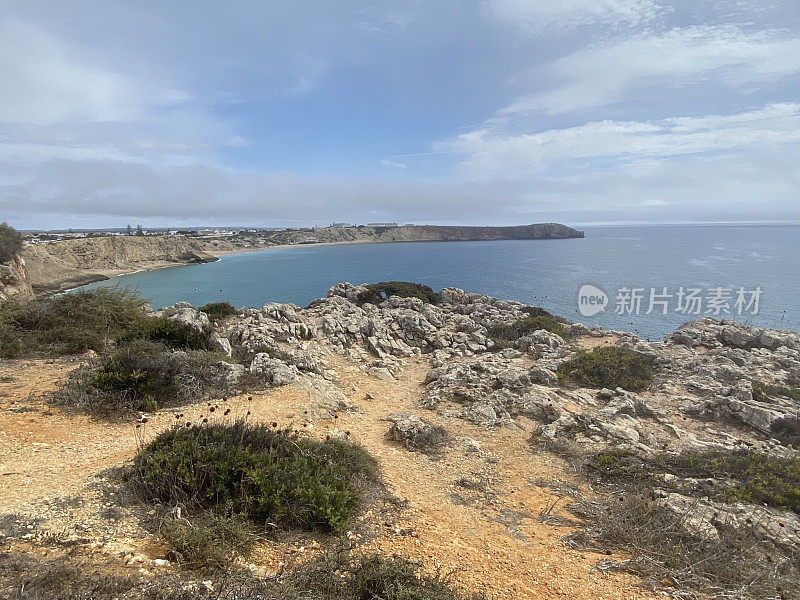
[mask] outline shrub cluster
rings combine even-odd
[[[502,347],[536,331],[540,330],[544,330],[564,338],[568,337],[563,320],[550,314],[544,315],[530,316],[520,319],[509,325],[502,324],[494,327],[489,331],[489,335],[495,343]]]
[[[703,490],[703,494],[724,501],[766,505],[800,513],[800,458],[779,458],[760,453],[747,451],[727,452],[718,451],[692,452],[674,456],[664,455],[647,461],[626,450],[611,449],[600,453],[591,458],[589,464],[602,475],[619,480],[637,480],[655,485],[661,475],[668,473],[681,479],[692,478],[712,481]]]
[[[648,389],[654,374],[654,364],[653,360],[632,351],[613,346],[596,347],[590,352],[582,351],[574,358],[562,364],[558,371],[559,380],[589,387],[602,387],[614,389],[618,387],[632,391],[642,391]]]
[[[209,303],[198,308],[198,310],[205,313],[213,321],[219,320],[239,313],[233,305],[228,302],[216,302],[214,303]]]
[[[239,420],[234,423],[178,426],[162,433],[140,451],[135,460],[135,482],[143,498],[173,504],[181,504],[191,509],[205,509],[221,514],[236,514],[262,524],[268,522],[311,530],[338,531],[346,527],[359,501],[353,482],[359,478],[378,478],[378,464],[364,449],[353,443],[335,440],[320,442],[301,437],[289,431]]]
[[[180,405],[207,397],[219,397],[245,388],[248,382],[239,380],[234,387],[229,381],[230,369],[226,355],[207,351],[187,351],[173,350],[160,343],[137,339],[119,344],[111,351],[103,355],[99,367],[84,367],[71,374],[72,385],[55,393],[52,400],[55,404],[72,406],[102,418],[118,418],[138,412],[151,412],[163,407]]]
[[[418,298],[427,303],[434,304],[438,302],[438,293],[428,286],[418,283],[399,281],[390,281],[373,284],[367,284],[366,291],[361,293],[358,298],[357,302],[360,306],[365,303],[379,304],[390,296],[395,296],[411,298]]]
[[[164,517],[159,524],[158,533],[170,547],[172,557],[180,564],[191,569],[213,570],[220,571],[225,570],[236,556],[248,557],[257,539],[252,522],[239,515],[226,516],[211,512],[207,512],[194,521]]]
[[[101,350],[107,341],[146,319],[145,301],[126,289],[116,288],[100,288],[94,290],[77,292],[23,303],[12,300],[0,301],[0,358],[13,358],[44,354],[70,354],[83,352],[89,349]]]
[[[796,402],[800,403],[800,388],[795,388],[784,386],[766,384],[757,380],[753,380],[752,383],[753,396],[756,400],[764,402],[769,402],[773,396],[780,396],[788,398]]]
[[[777,508],[791,510],[800,514],[800,458],[779,458],[760,453],[743,451],[732,452],[709,451],[701,453],[689,453],[681,455],[667,462],[667,466],[672,473],[682,477],[711,478],[733,481],[734,483],[719,490],[712,490],[711,493],[729,502],[741,502],[751,504],[764,504]]]
[[[152,317],[140,321],[136,323],[117,337],[118,341],[125,342],[136,340],[144,340],[162,343],[170,348],[190,350],[202,350],[208,348],[207,335],[184,323],[172,320],[166,317]]]
[[[15,229],[5,222],[0,223],[0,263],[7,262],[11,260],[14,256],[18,254],[23,245],[23,240],[21,234]]]

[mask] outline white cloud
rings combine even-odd
[[[175,104],[188,100],[188,95],[178,90],[160,87],[151,82],[143,81],[82,61],[68,48],[41,30],[8,18],[0,27],[0,75],[2,82],[0,89],[0,121],[43,125],[64,122],[91,122],[130,121],[141,117],[147,107]]]
[[[572,28],[596,23],[637,25],[651,20],[658,14],[659,8],[654,0],[489,0],[487,4],[493,14],[503,21],[539,32],[555,26],[559,28]]]
[[[392,160],[384,159],[380,161],[382,166],[396,168],[400,169],[404,169],[408,168],[408,164],[403,162],[394,161]]]
[[[588,47],[558,59],[546,66],[543,73],[561,83],[552,89],[535,93],[518,99],[499,113],[510,114],[540,111],[553,114],[612,105],[626,99],[635,88],[646,87],[662,90],[691,85],[718,86],[741,89],[745,86],[775,81],[800,72],[800,38],[776,31],[746,32],[736,26],[701,26],[674,30],[658,35],[637,35],[612,44]]]
[[[564,163],[574,170],[594,168],[603,163],[640,161],[644,159],[664,159],[679,156],[711,152],[736,151],[750,152],[758,148],[800,143],[800,103],[769,104],[761,109],[739,114],[673,118],[650,122],[598,121],[575,127],[528,134],[495,133],[488,127],[462,134],[453,140],[441,143],[439,147],[467,155],[463,165],[471,176],[479,178],[524,178],[536,173],[543,173]]]

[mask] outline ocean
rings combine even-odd
[[[184,300],[196,306],[225,299],[236,306],[260,306],[269,301],[294,303],[303,306],[324,295],[330,286],[341,281],[356,283],[396,280],[417,281],[437,289],[452,287],[540,306],[570,320],[634,333],[648,340],[660,339],[685,321],[706,316],[730,318],[755,325],[800,331],[800,226],[726,225],[681,226],[587,227],[584,239],[552,240],[518,240],[483,242],[434,242],[309,246],[274,249],[222,257],[219,262],[168,268],[120,276],[82,288],[119,285],[135,289],[156,308]]]

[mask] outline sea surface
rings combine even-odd
[[[120,276],[81,288],[120,285],[138,290],[156,308],[184,300],[196,306],[215,301],[228,301],[237,306],[260,306],[269,301],[294,303],[303,306],[324,295],[331,285],[343,281],[357,283],[404,279],[424,283],[437,290],[452,287],[541,306],[551,312],[588,325],[633,332],[646,339],[660,339],[685,321],[708,315],[734,319],[751,324],[800,331],[800,226],[719,225],[705,226],[589,227],[584,239],[475,242],[434,242],[309,246],[274,249],[222,257],[219,262],[168,268]],[[605,310],[589,317],[579,312],[579,290],[586,285],[594,286],[609,296]],[[703,305],[690,305],[685,299],[691,287]],[[760,288],[758,312],[754,315],[753,293]],[[684,306],[678,306],[680,288],[684,290]],[[744,303],[736,304],[741,289]],[[637,312],[635,297],[641,297]],[[651,297],[655,302],[649,313]]]

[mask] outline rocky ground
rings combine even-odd
[[[426,570],[452,570],[457,585],[496,598],[647,598],[671,593],[670,582],[651,592],[630,575],[597,567],[610,557],[566,546],[561,538],[580,526],[560,501],[569,496],[592,500],[597,494],[564,457],[576,452],[588,455],[610,449],[627,451],[644,459],[690,451],[755,450],[777,457],[798,457],[798,452],[781,432],[800,417],[800,404],[787,397],[764,398],[753,390],[753,381],[796,388],[800,383],[800,334],[746,327],[737,323],[707,319],[688,323],[661,342],[647,343],[629,334],[565,323],[563,337],[542,329],[498,348],[490,330],[526,317],[526,305],[450,289],[443,290],[436,306],[415,298],[392,297],[378,305],[360,303],[364,287],[340,283],[307,308],[275,303],[248,309],[213,326],[215,344],[222,353],[256,352],[249,364],[228,366],[232,383],[249,372],[270,383],[269,389],[223,399],[231,415],[295,425],[313,436],[344,435],[361,442],[380,462],[391,498],[363,512],[348,537],[353,546],[417,560]],[[64,554],[102,562],[110,569],[155,574],[171,570],[163,545],[147,526],[147,509],[119,496],[116,468],[128,463],[141,442],[174,423],[177,413],[192,421],[210,416],[207,402],[146,415],[146,424],[99,421],[51,407],[46,399],[85,358],[42,361],[8,361],[0,365],[0,535],[2,551],[44,557]],[[800,545],[800,522],[796,514],[764,506],[728,503],[709,498],[699,501],[689,488],[703,482],[665,480],[659,503],[680,517],[689,534],[712,539],[719,527],[751,527],[762,538],[796,552]],[[653,360],[654,382],[644,392],[576,387],[558,382],[557,369],[581,350],[616,345]],[[320,536],[304,534],[261,543],[250,567],[258,573],[273,574],[282,562],[326,543]],[[188,305],[176,305],[162,314],[209,330],[213,325]]]

